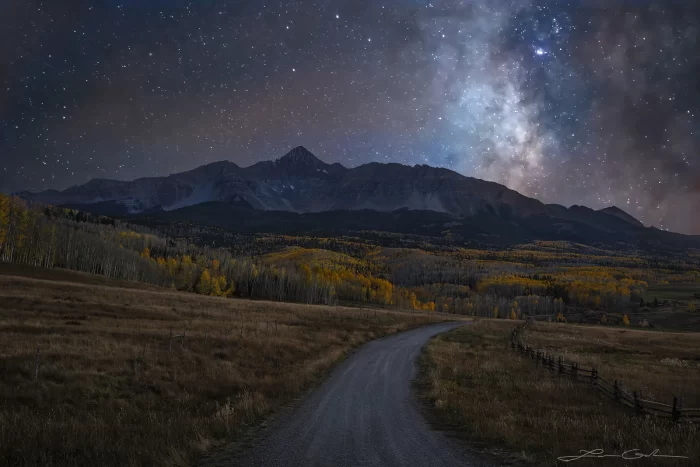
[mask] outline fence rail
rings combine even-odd
[[[534,348],[523,343],[523,335],[526,328],[535,320],[529,320],[515,327],[511,335],[510,342],[511,348],[527,358],[534,360],[537,366],[558,374],[569,377],[576,381],[588,383],[597,390],[620,404],[633,409],[640,414],[651,414],[662,417],[670,418],[676,421],[682,420],[696,423],[700,423],[700,408],[684,408],[682,399],[673,395],[671,404],[643,399],[641,390],[630,393],[621,387],[621,383],[617,380],[611,382],[601,378],[596,367],[586,368],[581,366],[576,362],[567,362],[561,357]]]

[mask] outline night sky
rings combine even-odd
[[[372,161],[443,166],[467,175],[496,181],[542,201],[603,207],[615,204],[649,225],[689,233],[700,233],[700,7],[693,1],[670,1],[384,0],[225,1],[203,0],[1,0],[0,5],[0,191],[62,189],[96,178],[132,179],[187,170],[209,162],[226,159],[243,166],[280,157],[292,147],[302,144],[326,162],[340,162],[349,167]]]

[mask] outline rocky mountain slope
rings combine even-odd
[[[208,202],[221,202],[264,211],[284,211],[298,213],[318,213],[328,211],[350,211],[367,210],[387,212],[403,209],[440,212],[457,218],[486,217],[506,223],[524,219],[547,219],[547,224],[560,219],[559,229],[567,230],[567,221],[584,224],[606,232],[614,232],[642,227],[641,223],[618,208],[608,208],[598,211],[579,206],[546,205],[499,184],[464,176],[450,170],[421,165],[411,167],[399,164],[372,163],[350,169],[338,164],[326,164],[302,147],[297,147],[279,160],[261,162],[244,168],[227,161],[212,163],[187,172],[163,177],[122,181],[95,179],[81,186],[75,186],[60,192],[53,190],[36,193],[23,192],[17,194],[26,199],[47,204],[72,206],[109,215],[125,215],[171,211]]]

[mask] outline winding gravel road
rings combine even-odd
[[[333,371],[329,379],[306,399],[300,407],[279,418],[250,450],[220,465],[263,466],[327,466],[331,467],[352,466],[478,466],[483,464],[470,457],[455,443],[440,433],[432,430],[421,414],[411,386],[416,374],[415,361],[424,345],[433,336],[466,323],[442,323],[405,332],[366,344]]]

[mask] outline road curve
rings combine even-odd
[[[482,465],[439,432],[433,431],[424,419],[414,398],[411,384],[416,374],[415,361],[426,342],[435,335],[452,329],[465,323],[442,323],[401,333],[366,344],[333,371],[329,379],[306,399],[300,407],[279,418],[254,447],[223,464],[231,465],[276,467],[307,466],[355,467],[384,466],[471,466]]]

